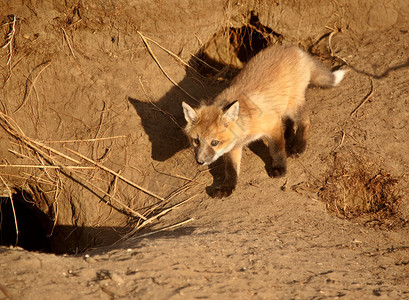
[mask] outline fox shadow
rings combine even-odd
[[[133,105],[138,115],[140,116],[143,128],[148,137],[151,144],[151,156],[153,160],[159,161],[163,162],[170,158],[180,151],[189,147],[189,141],[183,132],[183,128],[186,124],[182,114],[181,102],[185,101],[191,105],[191,101],[180,95],[172,91],[159,101],[160,102],[150,103],[144,102],[132,97],[128,97],[129,102]]]
[[[193,107],[198,107],[201,101],[208,102],[229,85],[230,79],[220,81],[199,68],[197,62],[192,59],[188,63],[193,66],[199,71],[193,72],[188,69],[184,78],[178,85],[171,88],[162,98],[157,101],[143,101],[131,96],[127,96],[129,101],[135,109],[141,120],[143,128],[151,143],[151,156],[153,160],[160,161],[166,161],[180,151],[189,147],[190,143],[183,130],[186,125],[186,121],[183,114],[182,102],[185,102]],[[186,94],[182,90],[186,91],[191,97]],[[199,75],[203,73],[206,75]]]
[[[128,95],[128,100],[135,109],[141,120],[143,128],[148,137],[151,144],[151,159],[162,162],[169,159],[179,152],[190,147],[190,142],[182,129],[186,126],[186,121],[183,114],[182,102],[185,102],[193,107],[197,107],[200,105],[199,101],[209,102],[230,84],[232,78],[240,71],[229,66],[222,66],[218,65],[218,69],[228,70],[230,76],[221,81],[216,79],[218,76],[200,76],[194,72],[188,71],[182,81],[179,82],[177,86],[172,87],[162,98],[157,101],[144,101]],[[213,178],[213,184],[205,189],[210,196],[214,188],[220,184],[224,179],[223,156],[209,166],[211,174]],[[251,144],[249,149],[262,159],[265,164],[266,170],[271,163],[271,159],[268,148],[261,140]],[[188,64],[193,65],[197,62],[190,60]],[[183,92],[182,89],[192,96],[191,98]],[[207,57],[207,61],[211,60]]]

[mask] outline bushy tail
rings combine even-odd
[[[347,70],[339,70],[332,72],[324,65],[319,61],[311,57],[311,68],[310,83],[313,85],[327,88],[337,86],[342,80]]]

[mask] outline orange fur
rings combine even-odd
[[[342,80],[345,71],[338,71],[332,72],[319,62],[297,47],[272,46],[262,51],[253,58],[234,79],[229,87],[223,91],[216,97],[211,105],[203,105],[195,109],[183,102],[183,109],[187,124],[185,130],[187,134],[192,140],[195,151],[196,159],[199,164],[209,164],[226,154],[226,179],[220,187],[216,187],[214,195],[218,197],[228,196],[234,190],[239,172],[242,147],[255,140],[264,137],[268,140],[272,162],[268,169],[269,176],[275,177],[283,175],[286,170],[285,147],[290,154],[300,153],[305,149],[307,132],[309,127],[309,119],[304,112],[305,92],[309,84],[325,87],[335,86]],[[293,128],[285,128],[286,135],[288,135],[287,146],[284,140],[284,130],[283,123],[287,120],[298,129],[294,133]]]

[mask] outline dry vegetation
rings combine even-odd
[[[1,239],[10,234],[0,249],[0,297],[12,299],[101,299],[126,298],[151,299],[301,299],[330,298],[363,299],[372,298],[405,299],[409,296],[408,205],[409,168],[407,148],[409,119],[408,4],[404,1],[369,0],[250,1],[95,1],[69,0],[65,1],[2,1],[0,12],[0,189]],[[286,177],[272,180],[264,170],[269,151],[262,140],[243,150],[242,171],[236,190],[231,197],[215,200],[208,195],[208,190],[218,179],[218,170],[198,167],[183,131],[182,101],[194,105],[203,100],[212,99],[253,55],[267,45],[295,43],[332,68],[347,68],[350,72],[336,89],[308,88],[307,102],[311,118],[311,129],[307,149],[300,157],[289,157]],[[71,254],[55,255],[39,251]]]
[[[106,103],[104,102],[96,132],[92,138],[45,141],[41,142],[34,138],[27,136],[11,116],[16,114],[24,107],[30,106],[28,100],[33,97],[40,101],[36,85],[43,72],[52,65],[52,60],[45,60],[34,67],[26,79],[21,102],[10,111],[2,101],[3,111],[0,116],[1,125],[11,139],[11,147],[6,150],[14,155],[25,159],[24,164],[15,164],[4,161],[0,167],[4,170],[18,170],[11,174],[4,172],[0,177],[5,189],[4,197],[12,199],[14,192],[21,191],[30,194],[38,209],[47,214],[52,225],[48,230],[51,235],[59,219],[59,200],[68,185],[73,184],[89,192],[99,200],[98,205],[108,206],[124,216],[123,222],[127,224],[126,234],[122,236],[121,240],[130,236],[161,216],[191,199],[194,195],[185,195],[185,199],[171,203],[172,199],[198,183],[196,177],[188,178],[175,174],[166,175],[185,180],[184,184],[168,192],[168,196],[160,196],[146,188],[104,165],[107,147],[102,155],[97,149],[101,142],[110,142],[114,140],[123,140],[127,145],[130,135],[101,136],[101,128],[107,125]],[[229,26],[219,29],[192,57],[189,63],[153,39],[146,36],[141,31],[136,31],[144,45],[146,51],[169,81],[189,98],[196,102],[200,101],[168,74],[155,52],[159,51],[168,55],[183,67],[197,75],[199,79],[216,85],[231,79],[246,62],[260,50],[272,44],[282,44],[285,40],[282,35],[263,25],[253,10],[239,27]],[[340,159],[339,154],[334,157],[334,165],[330,175],[325,178],[325,183],[319,193],[319,197],[336,216],[349,219],[365,216],[371,220],[382,221],[398,215],[398,203],[402,192],[394,190],[397,180],[388,173],[374,167],[361,156],[359,160],[354,156]],[[13,14],[4,19],[5,42],[2,48],[7,50],[7,65],[8,71],[3,83],[5,86],[13,75],[13,71],[30,51],[15,45],[15,36],[22,21]],[[79,11],[79,6],[75,6],[71,18],[62,21],[67,30],[61,27],[63,43],[68,49],[67,55],[79,64],[73,45],[73,36],[66,31],[77,28],[82,20]],[[336,65],[348,63],[333,50],[332,39],[341,30],[329,28],[330,32],[325,34],[309,46],[309,50],[315,50],[320,41],[327,39],[327,53]],[[149,196],[147,203],[126,200],[118,185],[125,185]],[[178,117],[155,104],[139,77],[139,84],[152,107],[181,128]],[[371,78],[371,91],[351,113],[352,117],[373,94],[373,83]],[[14,54],[16,47],[22,55],[16,61]],[[13,210],[16,230],[18,232],[17,219]],[[34,128],[34,132],[40,132],[42,128]],[[141,182],[147,181],[142,173]],[[98,220],[98,225],[102,225],[104,221]],[[132,158],[128,156],[124,159],[128,161]],[[90,153],[89,157],[81,153]]]
[[[324,202],[330,212],[341,218],[356,220],[359,219],[366,223],[371,223],[384,224],[390,227],[404,224],[400,218],[399,213],[399,203],[402,197],[403,191],[397,188],[397,183],[400,180],[381,168],[378,164],[369,160],[361,154],[354,152],[342,151],[344,152],[334,154],[333,166],[323,185],[318,194],[320,200]]]

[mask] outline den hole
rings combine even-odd
[[[0,197],[0,245],[7,246],[18,246],[30,251],[52,252],[48,237],[47,230],[52,222],[41,210],[37,208],[30,194],[29,193],[19,190],[13,194],[11,198],[7,197]]]
[[[90,227],[75,225],[56,225],[52,217],[42,211],[36,204],[35,196],[28,192],[23,190],[15,190],[11,198],[4,195],[0,198],[0,246],[17,246],[29,251],[59,254],[78,254],[90,249],[111,245],[119,239],[127,228],[109,226],[101,227]]]
[[[281,44],[283,37],[272,29],[262,24],[261,23],[256,13],[252,12],[246,24],[240,27],[226,27],[217,32],[201,49],[195,56],[194,65],[202,75],[209,77],[215,77],[221,79],[230,79],[235,76],[245,63],[263,49],[272,44]]]

